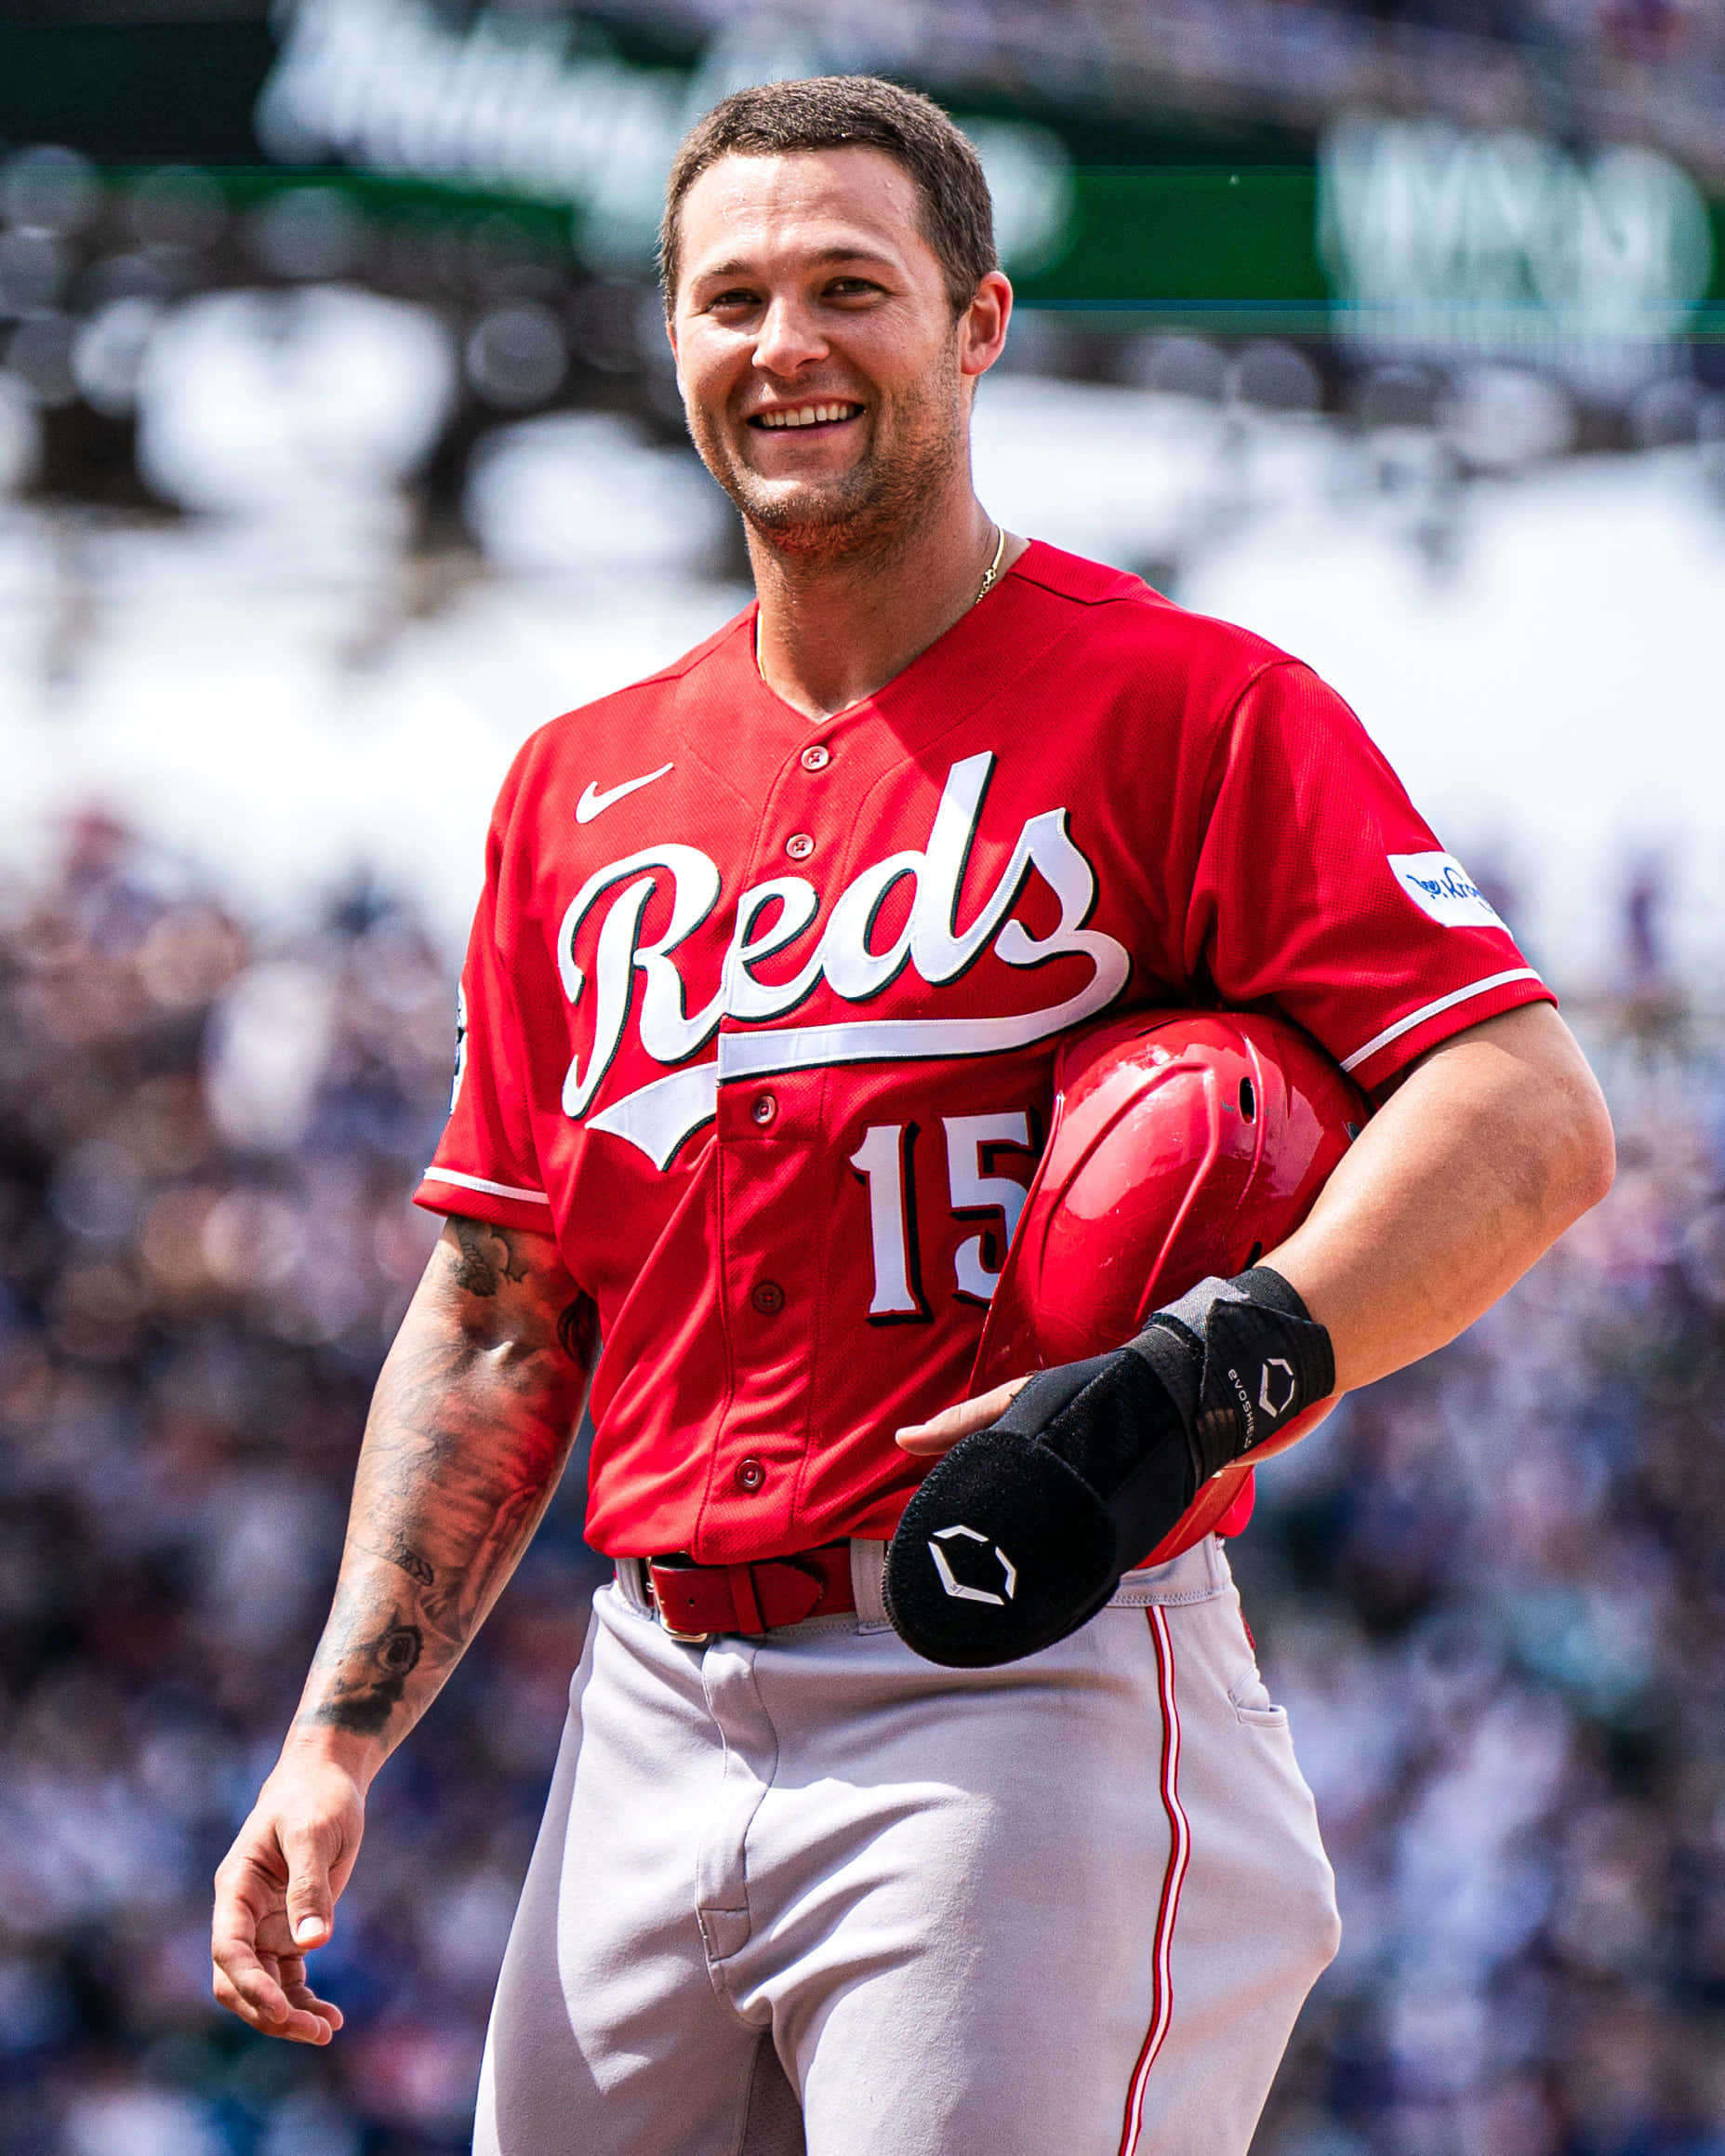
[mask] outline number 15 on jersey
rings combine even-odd
[[[933,1284],[965,1300],[985,1304],[990,1300],[1025,1200],[1035,1157],[1032,1121],[1028,1111],[942,1117],[948,1207],[953,1218],[979,1221],[979,1231],[959,1242],[952,1256],[952,1279]],[[931,1315],[923,1286],[912,1163],[920,1128],[913,1123],[869,1125],[849,1164],[865,1188],[873,1267],[873,1293],[866,1316],[874,1324],[916,1322]],[[999,1172],[999,1152],[1017,1153],[1020,1176]]]

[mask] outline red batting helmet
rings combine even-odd
[[[1150,1011],[1105,1021],[1068,1037],[1056,1058],[1053,1125],[991,1302],[969,1389],[974,1397],[1012,1377],[1116,1349],[1141,1330],[1148,1317],[1205,1277],[1241,1272],[1298,1227],[1371,1110],[1365,1098],[1306,1033],[1285,1019],[1246,1012]],[[1251,1467],[1241,1460],[1206,1483],[1189,1511],[1145,1562],[1162,1562],[1212,1529],[1238,1533],[1252,1510]],[[1312,1424],[1308,1413],[1252,1457],[1280,1450]]]

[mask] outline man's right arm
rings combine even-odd
[[[448,1220],[379,1377],[362,1449],[334,1604],[283,1752],[219,1873],[212,1942],[215,1997],[264,2032],[321,2044],[341,2024],[338,2011],[307,1985],[303,1954],[328,1940],[334,1908],[358,1853],[366,1791],[378,1768],[429,1706],[508,1579],[545,1510],[569,1452],[597,1349],[596,1314],[547,1236],[455,1217]]]

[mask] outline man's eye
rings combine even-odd
[[[829,297],[840,299],[869,297],[882,289],[870,280],[858,277],[847,277],[834,280],[827,288]]]
[[[709,311],[732,310],[754,304],[756,297],[753,293],[744,288],[735,288],[719,293],[708,301]]]

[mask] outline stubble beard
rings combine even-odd
[[[853,468],[829,479],[789,488],[776,487],[736,457],[705,415],[689,412],[690,430],[704,464],[738,509],[752,538],[789,565],[817,568],[843,560],[860,566],[882,566],[900,555],[946,501],[951,478],[965,459],[965,411],[959,389],[941,380],[896,406],[889,449],[882,451],[878,419],[875,438]]]

